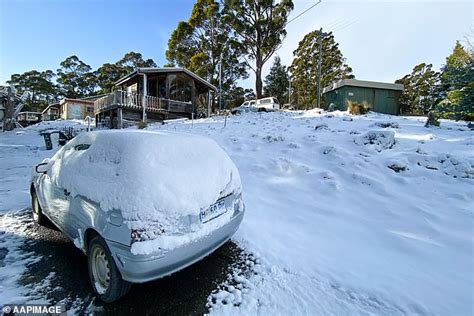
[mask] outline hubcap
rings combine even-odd
[[[94,282],[94,286],[99,294],[104,294],[107,290],[109,286],[110,280],[110,270],[109,263],[107,257],[103,248],[99,246],[95,246],[92,251],[91,256],[92,263],[91,265]]]

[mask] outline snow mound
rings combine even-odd
[[[364,134],[360,137],[355,139],[355,143],[361,145],[367,145],[377,151],[380,152],[383,150],[391,149],[395,143],[395,133],[392,131],[370,130]]]
[[[399,124],[394,122],[377,122],[373,124],[373,126],[383,128],[393,128],[397,129],[399,128]]]
[[[445,175],[451,176],[455,178],[463,178],[474,179],[474,161],[466,159],[459,158],[449,154],[440,154],[437,156],[432,156],[426,157],[422,160],[416,163],[419,165],[431,170],[438,170],[442,171]]]
[[[50,164],[52,169],[51,178],[57,185],[70,191],[72,195],[81,195],[99,203],[103,210],[120,209],[126,221],[136,223],[159,220],[161,224],[175,222],[178,217],[188,215],[198,215],[201,209],[207,207],[221,197],[240,190],[241,185],[238,170],[225,152],[213,140],[200,136],[183,134],[172,132],[150,132],[130,130],[126,131],[105,131],[85,133],[76,137],[52,158]]]
[[[76,130],[85,131],[87,128],[87,122],[83,120],[58,120],[54,121],[43,121],[25,128],[27,130],[31,130],[41,132],[51,130],[61,130],[69,128]],[[91,122],[91,127],[95,126],[93,122]]]

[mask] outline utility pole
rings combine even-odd
[[[289,74],[288,78],[289,82],[288,95],[288,101],[290,107],[291,105],[291,77]]]
[[[323,38],[322,28],[320,28],[319,35],[319,52],[318,71],[318,77],[317,96],[317,108],[321,108],[320,104],[321,92],[321,75],[322,55],[322,36]]]
[[[222,109],[222,54],[220,55],[219,68],[219,111],[223,110]]]

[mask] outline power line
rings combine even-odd
[[[339,27],[333,30],[333,32],[335,31],[339,31],[344,29],[356,23],[358,21],[356,20],[348,22],[346,24],[342,25]]]
[[[287,25],[301,16],[313,8],[317,5],[322,2],[322,0],[318,0],[318,2],[314,4],[296,16],[286,23],[286,25]]]

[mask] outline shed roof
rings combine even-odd
[[[94,104],[94,102],[92,101],[82,99],[78,99],[64,98],[58,103],[61,105],[65,103],[75,103],[90,104]]]
[[[323,93],[326,93],[335,90],[344,86],[362,87],[380,89],[390,90],[403,91],[405,87],[401,84],[387,83],[381,82],[367,81],[351,79],[344,79],[333,83],[323,89]]]
[[[147,74],[166,73],[170,73],[183,72],[202,84],[215,91],[217,91],[217,88],[196,74],[184,68],[176,67],[164,67],[160,68],[148,67],[140,67],[135,69],[135,70],[124,77],[118,80],[115,84],[117,86],[140,74]]]

